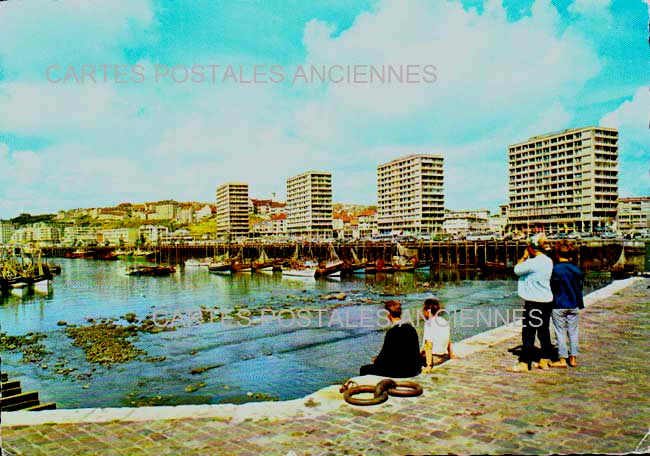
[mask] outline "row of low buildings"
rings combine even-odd
[[[127,228],[105,229],[93,227],[67,226],[60,224],[50,224],[43,222],[16,228],[8,221],[0,221],[0,244],[30,244],[76,246],[93,246],[97,245],[118,246],[134,246],[139,242],[151,244],[171,242],[178,240],[192,240],[188,230],[177,230],[171,233],[167,226],[155,225],[142,225],[137,228]]]

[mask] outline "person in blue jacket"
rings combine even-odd
[[[552,367],[565,368],[569,365],[573,367],[577,367],[578,345],[578,330],[579,310],[584,308],[582,291],[584,279],[584,273],[571,263],[575,255],[575,248],[571,242],[563,240],[554,247],[556,262],[553,268],[551,280],[551,287],[554,299],[553,304],[552,319],[558,347],[559,360],[548,364]],[[567,332],[570,346],[567,349]]]

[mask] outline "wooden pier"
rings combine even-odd
[[[403,244],[406,248],[417,249],[420,262],[433,267],[461,268],[510,269],[523,254],[526,247],[525,241],[495,241],[451,242],[412,242]],[[155,251],[155,260],[162,263],[181,264],[188,259],[220,256],[227,252],[233,257],[242,249],[245,260],[258,258],[260,248],[264,248],[267,255],[275,259],[287,259],[292,257],[296,248],[296,243],[252,243],[238,244],[212,243],[208,245],[165,245],[151,246],[151,250]],[[643,271],[646,254],[645,242],[621,241],[576,241],[578,265],[584,270],[593,271],[610,271],[623,257],[627,268],[636,271]],[[346,262],[352,260],[352,248],[358,257],[373,261],[381,258],[389,262],[397,252],[397,244],[390,242],[369,242],[359,242],[337,243],[334,247],[339,257]],[[330,243],[303,242],[299,243],[301,256],[322,259],[327,257]],[[48,256],[62,257],[74,249],[61,247],[43,248],[44,253]],[[96,247],[94,256],[98,258],[115,249],[115,247]]]

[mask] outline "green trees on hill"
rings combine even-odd
[[[10,220],[12,223],[20,226],[23,225],[29,225],[34,223],[45,222],[51,222],[55,219],[56,215],[54,214],[50,214],[32,215],[28,213],[22,213],[18,216]]]

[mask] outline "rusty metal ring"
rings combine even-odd
[[[358,405],[363,406],[380,404],[384,402],[388,399],[388,391],[384,390],[379,396],[375,395],[374,394],[376,391],[376,387],[368,385],[364,385],[351,388],[344,391],[344,397],[345,401],[353,405]],[[354,398],[353,396],[362,393],[373,393],[373,396],[374,397],[368,399]]]
[[[415,397],[421,395],[423,392],[423,387],[419,383],[411,381],[403,381],[399,382],[395,382],[395,387],[390,388],[387,390],[388,394],[392,396],[405,397]],[[405,388],[408,390],[398,389],[400,388]]]

